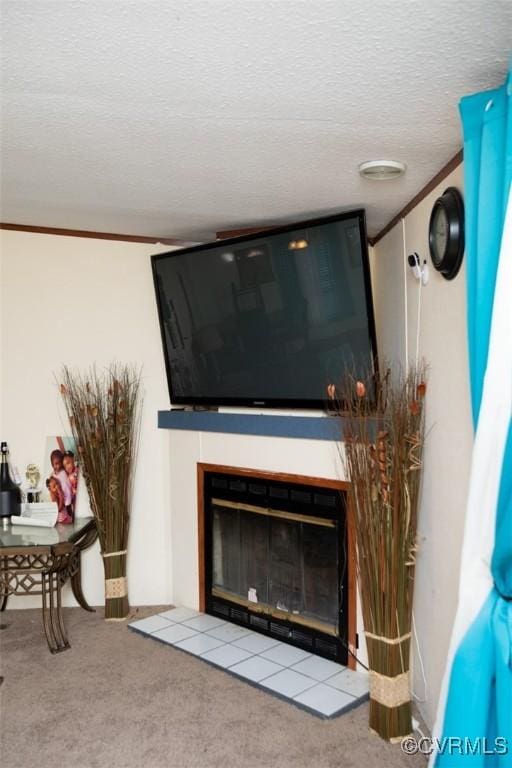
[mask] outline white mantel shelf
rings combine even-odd
[[[298,439],[312,439],[328,441],[337,441],[343,439],[343,418],[324,415],[320,416],[250,414],[242,413],[227,413],[211,411],[169,410],[158,412],[158,427],[162,429],[208,432],[273,437],[284,437]]]

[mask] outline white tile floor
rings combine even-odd
[[[328,660],[224,620],[186,608],[176,608],[129,624],[131,629],[194,655],[291,702],[321,717],[334,717],[368,699],[368,682],[366,673],[354,671]]]

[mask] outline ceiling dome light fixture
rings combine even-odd
[[[359,173],[364,178],[372,180],[390,180],[395,179],[403,175],[406,169],[406,165],[402,162],[390,160],[374,160],[365,162],[359,164]]]

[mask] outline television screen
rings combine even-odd
[[[364,211],[359,210],[275,229],[153,256],[152,264],[171,403],[209,406],[230,405],[315,408],[325,407],[328,385],[340,381],[346,367],[365,376],[373,370],[376,356],[375,333],[367,248]]]

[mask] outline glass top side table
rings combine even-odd
[[[65,650],[70,647],[63,622],[61,594],[63,585],[69,578],[74,596],[81,607],[89,611],[93,611],[84,598],[81,586],[81,553],[95,542],[98,536],[94,517],[77,518],[73,524],[56,526],[52,528],[12,525],[0,530],[0,611],[5,610],[9,595],[42,595],[43,626],[50,651],[54,653]]]

